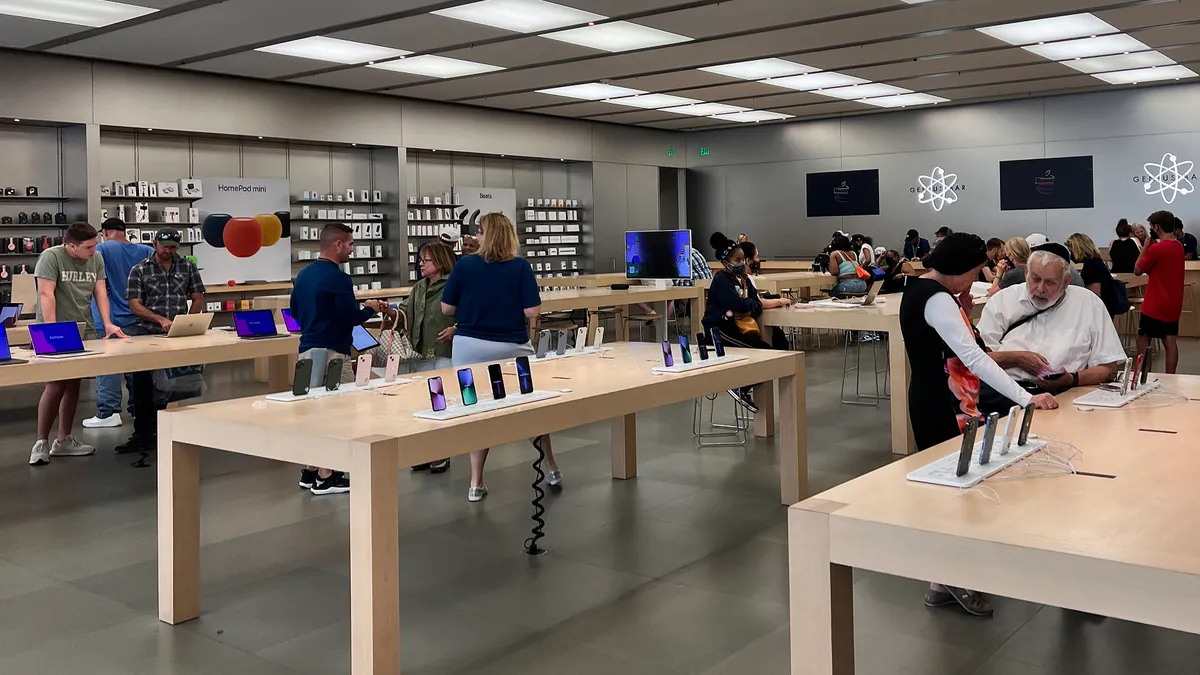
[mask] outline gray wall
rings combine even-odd
[[[1181,196],[1170,206],[1160,196],[1147,196],[1135,178],[1144,174],[1143,166],[1173,152],[1182,160],[1200,161],[1200,85],[1191,84],[1001,103],[933,109],[690,134],[688,141],[688,217],[702,251],[711,254],[706,244],[712,231],[747,232],[767,256],[812,255],[828,243],[829,232],[839,228],[874,236],[877,245],[899,248],[905,231],[914,227],[930,238],[939,226],[1005,238],[1041,232],[1060,242],[1077,230],[1091,235],[1102,248],[1110,242],[1117,219],[1143,220],[1156,209],[1170,209],[1200,230],[1200,195]],[[1095,209],[1079,210],[1000,212],[999,207],[999,161],[1069,155],[1094,155]],[[879,168],[881,216],[807,219],[805,177],[810,172]],[[931,206],[919,204],[914,190],[919,175],[928,175],[936,165],[959,176],[959,201],[936,213]],[[711,147],[711,155],[699,157],[699,147]]]
[[[659,230],[660,213],[659,202],[659,167],[633,164],[618,164],[606,162],[593,162],[595,206],[595,257],[596,271],[600,273],[621,272],[624,266],[624,232],[628,230]]]

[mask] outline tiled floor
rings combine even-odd
[[[567,482],[548,497],[547,556],[528,559],[520,550],[530,527],[528,445],[494,451],[487,475],[491,496],[479,506],[466,503],[466,458],[456,458],[448,475],[401,474],[403,672],[424,675],[787,674],[788,668],[785,508],[778,505],[776,454],[770,441],[743,448],[697,449],[689,432],[691,405],[679,405],[639,417],[640,477],[634,481],[611,480],[607,427],[589,427],[554,436]],[[110,450],[130,428],[81,433],[101,450],[92,458],[55,460],[50,466],[33,470],[25,464],[32,439],[32,410],[0,414],[0,673],[18,675],[81,673],[92,675],[325,675],[349,672],[347,497],[313,497],[295,486],[296,467],[221,454],[203,456],[203,618],[177,628],[156,621],[154,471],[134,469]],[[1113,620],[1096,622],[1056,609],[997,598],[997,617],[983,620],[921,606],[922,582],[863,573],[856,583],[857,672],[864,675],[928,675],[1171,674],[1197,671],[1200,638]],[[839,404],[841,350],[808,355],[809,446],[814,489],[824,489],[890,462],[887,410]],[[257,393],[246,365],[211,368],[209,397]],[[1182,372],[1200,372],[1200,345],[1187,344]]]

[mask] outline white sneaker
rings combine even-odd
[[[29,465],[33,466],[48,465],[50,456],[48,449],[49,444],[48,440],[43,439],[37,441],[32,449],[29,461]]]
[[[85,456],[93,454],[96,450],[93,446],[82,444],[72,435],[61,441],[55,440],[49,453],[52,456]]]
[[[488,490],[486,486],[481,486],[479,487],[469,487],[468,494],[468,501],[473,503],[481,501],[488,494]]]
[[[559,486],[563,481],[563,477],[561,471],[551,471],[546,474],[545,480],[548,485],[552,487]]]
[[[99,415],[83,420],[82,426],[86,428],[109,428],[121,426],[123,422],[120,414],[112,414],[105,417]]]

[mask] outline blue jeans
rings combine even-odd
[[[831,297],[840,297],[847,294],[859,294],[867,292],[867,285],[865,281],[861,279],[856,278],[852,279],[842,279],[836,284],[830,292]]]
[[[97,411],[97,417],[105,418],[120,413],[122,401],[121,383],[124,378],[125,389],[129,394],[127,411],[133,414],[132,375],[127,373],[123,375],[118,374],[99,376],[95,378],[94,387]],[[97,339],[104,339],[102,328],[97,331]]]

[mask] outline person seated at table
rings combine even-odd
[[[993,282],[996,275],[995,273],[999,260],[1003,257],[1005,244],[1004,240],[997,238],[991,238],[986,242],[988,263],[981,271],[978,281],[988,283]]]
[[[1132,233],[1133,237],[1137,242],[1139,247],[1139,251],[1144,249],[1147,246],[1155,242],[1157,238],[1148,230],[1147,226],[1141,223],[1137,223],[1132,226]]]
[[[829,293],[833,297],[861,294],[867,292],[867,285],[865,280],[859,277],[857,258],[849,238],[838,235],[830,245],[834,248],[830,254],[830,274],[836,277],[838,281]]]
[[[1076,386],[1092,386],[1116,380],[1117,369],[1126,359],[1124,348],[1103,301],[1091,290],[1068,285],[1070,261],[1049,251],[1036,251],[1028,261],[1026,283],[1008,288],[994,295],[985,306],[978,327],[981,336],[996,362],[1031,390],[1058,393]],[[1026,358],[1030,352],[1041,356],[1041,365]]]
[[[922,261],[930,254],[931,248],[928,240],[921,238],[919,232],[915,229],[911,229],[906,233],[905,242],[903,248],[903,256],[905,260],[911,260]]]
[[[1005,245],[1016,268],[1007,270],[1002,276],[998,275],[999,281],[993,283],[993,289],[990,293],[1023,283],[1026,279],[1026,262],[1032,253],[1038,251],[1048,251],[1066,259],[1070,259],[1070,254],[1066,247],[1058,243],[1042,241],[1045,237],[1042,235],[1034,240],[1040,242],[1036,245],[1031,245],[1027,237],[1024,245],[1020,244],[1016,238],[1011,240]],[[1079,287],[1086,287],[1082,275],[1074,267],[1070,265],[1070,284]]]
[[[1197,259],[1198,247],[1198,242],[1196,237],[1189,233],[1184,233],[1184,224],[1177,216],[1174,220],[1174,238],[1181,243],[1184,249],[1185,255],[1185,261],[1193,261]]]
[[[723,268],[714,275],[707,297],[705,314],[702,321],[703,328],[710,331],[715,329],[726,346],[759,349],[787,349],[786,340],[782,339],[782,331],[771,333],[772,343],[765,340],[756,320],[764,310],[791,306],[791,299],[762,299],[747,274],[744,248],[718,231],[711,236],[710,242]],[[757,412],[757,408],[751,398],[749,388],[741,390],[730,390],[730,394],[752,411]]]
[[[853,250],[856,254],[859,265],[865,268],[871,266],[875,266],[876,262],[873,246],[873,239],[866,235],[855,233],[851,239],[851,245]]]
[[[983,343],[956,297],[969,290],[986,261],[986,246],[982,239],[972,234],[957,233],[947,236],[926,260],[927,273],[908,282],[899,307],[899,322],[911,368],[909,387],[909,414],[917,449],[924,450],[961,435],[968,419],[980,417],[978,393],[982,381],[1021,405],[1034,404],[1040,409],[1055,409],[1058,403],[1051,394],[1033,395],[1023,389],[987,354]],[[992,608],[979,592],[931,583],[923,601],[930,607],[958,605],[974,616],[991,616]]]
[[[1109,257],[1111,261],[1111,271],[1115,274],[1134,274],[1136,261],[1140,254],[1142,245],[1133,235],[1133,229],[1125,218],[1118,220],[1116,231],[1117,238],[1109,244]]]
[[[1111,317],[1123,313],[1118,306],[1116,281],[1109,270],[1093,240],[1087,234],[1076,233],[1067,238],[1066,245],[1073,261],[1082,264],[1081,275],[1088,289],[1100,297]]]

